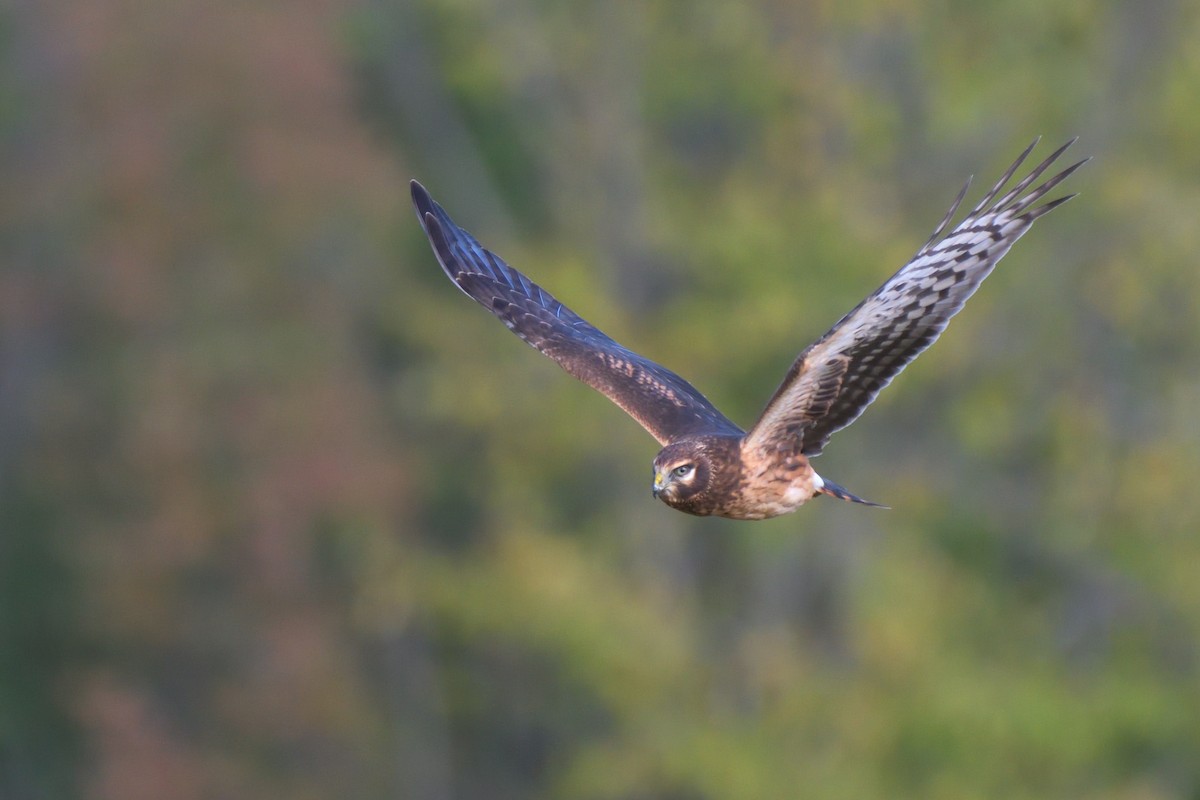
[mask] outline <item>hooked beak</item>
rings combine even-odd
[[[658,499],[666,485],[666,478],[662,472],[656,472],[654,479],[652,494],[655,499]]]

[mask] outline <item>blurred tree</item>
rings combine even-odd
[[[4,168],[0,279],[0,798],[325,797],[504,798],[1008,797],[1161,798],[1200,795],[1198,536],[1200,283],[1195,270],[1200,8],[1174,3],[718,3],[567,4],[517,0],[152,4],[121,0],[16,2],[0,14],[0,162]],[[1097,161],[1078,177],[1084,196],[1025,238],[942,341],[831,446],[821,470],[895,506],[887,513],[818,502],[795,516],[753,526],[686,518],[650,501],[646,490],[655,444],[619,411],[532,353],[446,284],[407,208],[405,180],[419,176],[470,230],[619,340],[677,368],[738,421],[750,422],[798,350],[912,255],[968,173],[991,177],[1037,132],[1056,142],[1078,132]]]

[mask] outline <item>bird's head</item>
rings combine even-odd
[[[700,441],[684,441],[670,444],[659,452],[653,463],[654,474],[653,495],[668,505],[685,511],[698,500],[708,488],[712,473],[712,465],[709,453]]]

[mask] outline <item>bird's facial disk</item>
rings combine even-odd
[[[684,487],[692,486],[696,478],[697,472],[696,463],[692,458],[663,464],[655,463],[654,472],[653,497],[658,498],[662,496],[671,497],[676,494]]]

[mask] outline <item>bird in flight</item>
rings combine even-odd
[[[1076,139],[1071,140],[1050,155],[1009,191],[1000,193],[1036,145],[1036,139],[957,226],[946,233],[968,189],[969,179],[930,238],[907,264],[798,356],[756,423],[746,432],[723,415],[699,391],[675,373],[617,343],[487,249],[455,222],[416,180],[410,184],[416,214],[446,275],[466,294],[485,307],[521,339],[555,361],[568,373],[602,393],[634,418],[663,446],[653,462],[653,496],[688,514],[755,520],[791,513],[817,494],[874,506],[814,472],[809,460],[821,453],[832,434],[854,422],[887,384],[938,337],[996,264],[1037,219],[1072,198],[1073,194],[1037,205],[1038,201],[1090,159],[1079,161],[1037,185],[1042,175]]]

